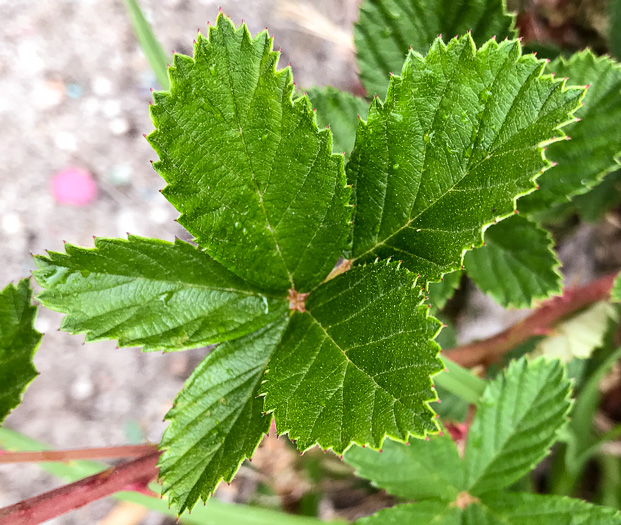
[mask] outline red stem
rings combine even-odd
[[[446,350],[444,354],[459,365],[468,368],[478,365],[488,366],[493,363],[501,360],[502,356],[520,344],[537,335],[544,335],[552,331],[555,324],[565,317],[595,302],[608,299],[617,273],[605,276],[586,285],[576,288],[566,289],[562,296],[549,299],[530,316],[497,335],[487,339],[451,349]]]
[[[145,486],[157,476],[158,472],[156,465],[160,455],[159,451],[155,450],[136,459],[121,464],[94,475],[4,508],[0,510],[0,525],[35,525],[51,519],[116,492],[133,488],[140,485]]]
[[[112,447],[90,448],[67,450],[51,450],[39,451],[17,452],[0,451],[0,463],[48,462],[64,462],[76,460],[90,460],[116,458],[139,457],[157,449],[156,445],[148,444],[132,445]]]

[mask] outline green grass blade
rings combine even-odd
[[[486,387],[486,382],[447,358],[442,356],[442,360],[446,368],[446,372],[440,373],[434,377],[434,382],[438,385],[470,403],[476,403],[479,399]]]
[[[140,46],[148,60],[160,86],[165,90],[169,90],[169,80],[167,72],[167,65],[169,61],[168,55],[164,51],[157,39],[150,24],[146,19],[143,12],[138,4],[137,0],[125,0],[126,7],[130,16],[135,33]]]

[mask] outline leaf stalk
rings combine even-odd
[[[584,286],[566,289],[561,296],[547,300],[528,317],[493,337],[450,349],[445,350],[444,355],[462,367],[469,368],[479,365],[487,366],[500,361],[505,354],[532,337],[549,333],[560,320],[574,313],[595,302],[608,299],[617,272],[600,278]]]

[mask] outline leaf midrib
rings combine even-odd
[[[388,391],[381,385],[375,381],[374,377],[370,375],[366,371],[362,369],[351,360],[344,349],[340,346],[323,326],[313,315],[310,311],[305,312],[312,318],[313,322],[319,326],[326,336],[343,355],[348,363],[352,365],[355,369],[361,372],[364,376],[369,378],[376,387],[376,390],[380,390],[390,396],[394,403],[399,403],[405,407],[401,399],[394,397],[394,395]],[[339,389],[342,390],[345,384],[342,384]],[[410,409],[410,407],[406,407],[406,408]]]
[[[416,220],[422,216],[427,210],[435,205],[444,198],[458,186],[461,182],[481,165],[496,153],[500,156],[515,150],[504,151],[500,152],[502,146],[510,141],[516,135],[514,134],[501,144],[491,151],[475,165],[467,168],[462,177],[455,182],[448,190],[432,203],[428,205],[416,215],[409,218],[407,222],[389,235],[384,239],[356,257],[351,260],[356,261],[374,252],[378,247],[388,245],[388,242],[402,231],[410,226]],[[421,171],[418,188],[420,188],[420,183],[426,162],[423,160],[423,168]],[[440,105],[439,103],[435,110],[433,121],[439,110]],[[539,115],[536,120],[528,126],[531,127],[540,117]],[[497,131],[496,138],[500,137],[500,130]],[[427,260],[437,266],[437,262],[426,259]],[[425,155],[427,144],[426,144],[422,154]],[[509,54],[505,59],[505,65],[509,58]],[[445,93],[449,83],[447,82],[444,92]],[[382,218],[384,214],[384,207],[382,207]],[[416,205],[417,196],[412,208]],[[521,128],[517,133],[524,131]],[[460,61],[463,55],[463,51],[460,57]],[[494,83],[497,79],[497,74],[494,80]],[[464,51],[467,47],[468,46],[464,46]],[[381,228],[381,219],[380,221],[380,230]],[[418,257],[424,258],[417,254]],[[513,104],[517,96],[513,100]]]
[[[518,267],[526,270],[530,276],[530,284],[535,283],[538,288],[538,293],[546,292],[546,276],[554,275],[557,278],[561,276],[558,272],[559,263],[555,260],[555,265],[548,274],[547,267],[542,271],[534,271],[522,260],[516,255],[516,251],[496,242],[488,239],[487,245],[503,253],[506,258],[511,260]],[[532,302],[531,297],[534,299],[534,294],[530,293],[518,276],[514,274],[515,280],[519,286],[522,297],[528,303]],[[530,252],[526,249],[521,249],[519,253],[534,255],[539,263],[544,257],[544,253],[536,253]],[[491,264],[494,275],[498,283],[502,283],[504,278],[496,273],[497,267]],[[553,254],[549,243],[545,255]],[[557,279],[557,285],[555,291],[561,290]],[[508,296],[503,289],[502,296]],[[548,243],[551,242],[550,238],[546,235]],[[536,226],[533,222],[531,226]]]
[[[262,369],[265,370],[277,348],[280,346],[288,325],[283,327],[280,336],[275,344],[272,345],[272,350],[262,365],[258,365],[253,368],[253,371]],[[260,384],[263,376],[259,373],[254,386],[250,391],[250,395],[243,403],[242,407],[252,402],[253,398],[252,397]],[[225,420],[232,416],[235,416],[231,423],[231,427],[235,425],[241,416],[243,410],[239,410],[237,414],[231,413]],[[179,460],[182,460],[187,454],[191,452],[191,447],[182,456],[176,460],[174,464],[177,464]],[[248,379],[244,382],[235,388],[240,388],[250,380],[252,379],[252,373],[250,373]],[[217,451],[221,450],[224,445],[224,442],[220,447],[216,447],[215,450]],[[216,387],[227,382],[225,381],[213,386]],[[173,492],[174,495],[175,493],[171,485],[168,490]],[[195,488],[195,486],[188,492],[184,492],[185,495],[190,494],[191,490]],[[216,403],[212,403],[208,408],[201,413],[203,413]],[[177,494],[178,499],[182,497],[182,494]],[[272,326],[279,321],[276,320],[272,325]],[[223,475],[220,479],[221,480],[225,479]],[[182,428],[187,428],[188,424]],[[168,442],[169,446],[173,442]],[[190,471],[186,471],[187,475]],[[243,456],[246,456],[245,452]],[[220,457],[220,463],[222,461]]]
[[[255,176],[255,172],[249,152],[246,144],[240,119],[239,111],[237,105],[236,95],[233,88],[232,83],[230,67],[231,63],[228,46],[223,46],[225,50],[229,66],[226,70],[227,74],[228,85],[231,95],[236,123],[239,128],[241,141],[244,149],[244,153],[251,171],[251,180],[255,190],[259,198],[259,204],[265,218],[266,225],[269,232],[272,237],[276,250],[288,277],[292,289],[295,289],[293,277],[286,263],[274,231],[271,225],[264,202],[263,195],[258,186]],[[254,99],[259,82],[261,73],[258,74],[256,84],[255,84],[252,97],[250,97],[251,101]],[[251,45],[254,45],[255,41],[251,40]],[[266,43],[263,48],[267,47]],[[268,53],[272,53],[271,49]],[[242,34],[242,41],[244,37]]]
[[[425,134],[428,134],[434,128],[440,108],[441,104],[444,100],[449,87],[454,81],[457,74],[461,72],[459,67],[455,67],[450,78],[446,81],[445,86],[441,94],[438,98],[438,103],[436,106],[433,116],[430,120],[430,125]],[[418,183],[416,189],[416,195],[409,212],[416,206],[420,193],[420,189],[426,169],[428,157],[427,156],[427,150],[432,141],[430,139],[429,142],[425,142],[422,153],[423,160],[418,178],[417,179]],[[383,222],[385,215],[385,203],[387,192],[386,188],[382,205],[382,209],[378,231],[376,238],[376,242],[381,231]],[[457,66],[460,66],[465,52],[469,48],[467,41],[462,49],[461,53],[457,62]],[[385,239],[387,241],[407,226],[404,226]],[[435,203],[429,205],[417,216],[419,216]],[[414,216],[409,218],[408,225],[415,220]],[[456,186],[467,174],[466,172],[463,177],[455,184],[452,187]],[[386,187],[388,189],[388,179]],[[389,138],[385,135],[386,139]],[[383,242],[379,244],[385,244]]]
[[[521,427],[525,419],[527,419],[533,410],[532,402],[528,409],[520,416],[519,420],[511,420],[515,423],[512,427],[512,431],[500,444],[493,458],[488,460],[483,469],[479,472],[478,477],[471,481],[467,478],[466,482],[467,490],[471,490],[476,487],[479,482],[483,479],[489,468],[501,455],[506,444],[515,436],[517,429]],[[549,382],[550,372],[548,372],[546,379],[539,382],[536,395],[531,396],[533,401],[539,401],[539,396]],[[525,368],[521,370],[520,377],[532,370],[533,369]],[[514,411],[518,404],[514,398],[513,409]],[[504,388],[501,394],[501,399],[504,392]],[[469,478],[468,472],[465,473]],[[517,390],[519,393],[519,388]]]
[[[232,288],[226,288],[204,284],[193,283],[179,279],[151,278],[143,276],[129,275],[114,271],[105,273],[92,271],[89,274],[104,277],[119,277],[130,278],[134,281],[144,281],[152,283],[163,283],[170,284],[207,291],[216,291],[233,293],[237,293],[250,296],[264,296],[276,299],[285,299],[286,297],[282,295],[267,291],[257,291]],[[83,289],[79,291],[83,294],[98,292],[103,292],[119,286],[122,284],[131,284],[132,281],[122,283],[116,283],[104,288]],[[80,273],[80,269],[55,263],[52,259],[45,260],[53,267],[67,268],[71,274]],[[50,290],[44,290],[38,297],[43,297],[54,292]],[[235,279],[241,279],[236,274]]]

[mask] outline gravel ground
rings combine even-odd
[[[141,135],[153,129],[148,114],[149,88],[157,85],[149,66],[137,44],[122,1],[64,0],[0,0],[1,19],[11,22],[0,24],[0,186],[0,283],[15,282],[35,268],[29,254],[62,249],[64,241],[92,247],[92,235],[122,237],[128,232],[170,240],[188,235],[172,221],[178,214],[159,193],[164,183],[152,170],[149,161],[156,156]],[[138,349],[115,350],[115,342],[83,345],[83,337],[57,332],[61,316],[41,308],[37,326],[45,335],[35,360],[40,375],[31,385],[20,408],[11,415],[5,425],[60,448],[115,445],[142,437],[158,443],[165,425],[161,421],[185,378],[206,352],[202,349],[176,354],[141,354]],[[208,19],[215,20],[219,5],[237,24],[244,18],[253,34],[268,26],[282,52],[281,66],[291,61],[298,86],[328,83],[347,90],[355,87],[356,75],[351,47],[338,45],[351,40],[351,24],[356,12],[355,2],[337,1],[312,2],[320,12],[330,14],[333,25],[318,21],[328,38],[317,37],[296,22],[295,17],[307,12],[310,4],[272,1],[143,0],[142,5],[165,49],[188,53],[198,27],[205,32]],[[89,170],[98,185],[97,199],[85,207],[61,205],[52,196],[50,181],[54,174],[71,166]],[[0,468],[0,507],[59,485],[34,466],[21,465]],[[96,523],[110,511],[114,502],[102,501],[53,521],[62,525]],[[152,515],[143,523],[159,523],[162,519]]]
[[[156,156],[141,135],[153,129],[148,116],[149,89],[157,82],[136,42],[121,0],[0,0],[0,11],[6,23],[0,25],[0,134],[0,285],[27,276],[34,266],[29,254],[62,249],[63,241],[92,247],[92,236],[125,236],[126,232],[172,240],[174,236],[189,237],[173,220],[178,214],[159,193],[164,183],[152,170],[148,161]],[[162,418],[187,376],[205,353],[204,349],[176,354],[142,354],[136,349],[115,350],[115,342],[82,345],[83,337],[57,332],[61,316],[41,309],[37,327],[46,334],[35,361],[40,374],[25,395],[24,402],[8,420],[6,425],[59,448],[117,445],[141,438],[158,442],[164,427]],[[278,1],[142,0],[144,8],[165,48],[188,53],[197,28],[206,29],[208,19],[215,20],[219,4],[238,24],[243,17],[253,33],[268,26],[282,52],[281,65],[291,62],[298,87],[326,84],[357,92],[359,88],[351,44],[351,25],[356,16],[357,0]],[[50,181],[54,174],[71,166],[89,170],[99,188],[96,200],[87,206],[77,207],[59,204],[52,195]],[[34,466],[20,465],[0,468],[0,507],[59,485]],[[463,317],[462,337],[468,338],[490,334],[511,323],[519,313],[506,314],[480,294]],[[53,521],[64,525],[100,522],[116,504],[106,499]],[[578,230],[563,254],[565,260],[576,262],[576,255],[589,250],[591,230]],[[588,281],[593,274],[592,258],[572,269],[573,281]],[[140,524],[164,523],[159,515],[148,515]],[[482,315],[488,324],[470,329]],[[312,28],[303,22],[313,18]]]

